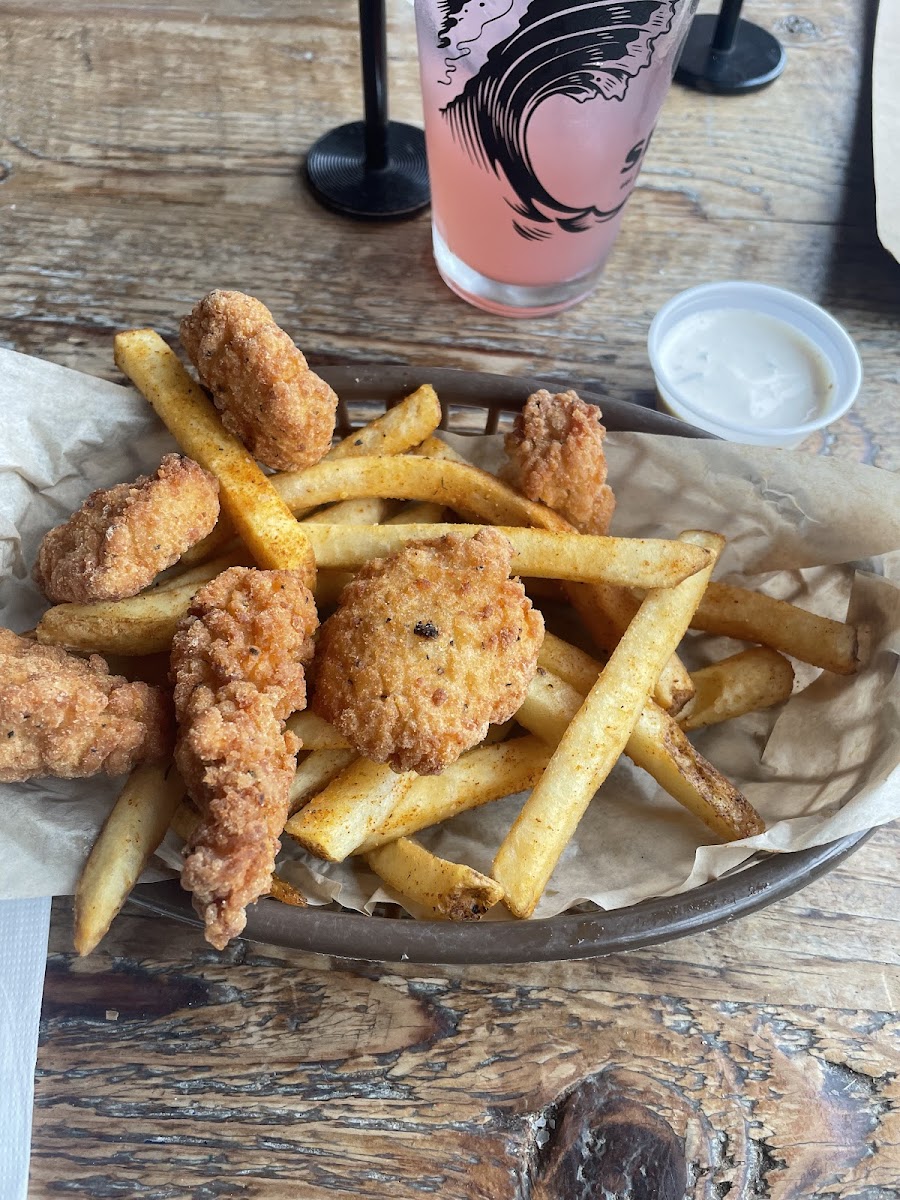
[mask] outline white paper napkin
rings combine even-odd
[[[49,897],[33,899],[0,901],[0,1197],[4,1200],[25,1200],[28,1185],[35,1069],[39,1021],[47,954],[51,902]]]

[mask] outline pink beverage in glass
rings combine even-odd
[[[443,280],[459,295],[479,307],[509,315],[539,315],[559,311],[584,298],[597,283],[611,249],[667,90],[697,0],[415,0],[433,217],[434,255]]]

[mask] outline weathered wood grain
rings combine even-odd
[[[32,1199],[57,1195],[183,1197],[443,1196],[519,1200],[611,1194],[654,1197],[885,1200],[896,1196],[900,1169],[900,950],[896,878],[888,870],[900,842],[893,830],[881,832],[841,867],[796,896],[730,926],[654,949],[587,962],[492,968],[419,968],[340,961],[250,943],[212,952],[192,929],[135,914],[120,916],[102,950],[84,962],[71,957],[68,903],[60,901],[55,914],[38,1065]],[[631,1194],[616,1184],[616,1172],[628,1166],[640,1137],[645,1153]],[[866,914],[846,914],[849,894]],[[586,1190],[575,1187],[580,1162]]]

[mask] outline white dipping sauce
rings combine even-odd
[[[800,425],[823,414],[836,381],[826,359],[809,337],[777,318],[748,309],[724,308],[694,313],[678,323],[664,339],[659,354],[670,381],[688,403],[707,414],[750,426],[786,427]]]

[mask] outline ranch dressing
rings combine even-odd
[[[684,397],[684,401],[703,413],[751,427],[755,425],[776,428],[796,426],[815,419],[825,411],[835,382],[830,366],[815,344],[802,332],[768,314],[740,308],[723,308],[696,312],[683,318],[664,339],[659,354],[671,384]]]

